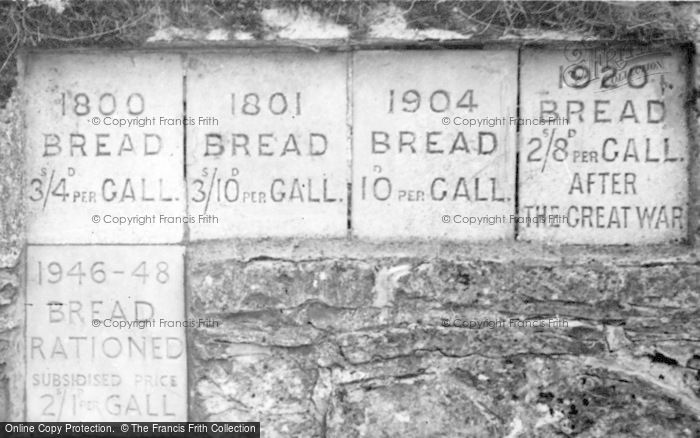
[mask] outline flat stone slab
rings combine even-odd
[[[519,188],[519,215],[531,221],[519,224],[519,239],[551,242],[602,244],[637,244],[679,241],[687,237],[689,139],[684,108],[687,74],[684,55],[678,50],[636,47],[594,48],[572,46],[562,50],[525,50],[522,54],[521,89],[521,113],[525,122],[542,119],[552,119],[548,124],[523,124],[521,130]]]
[[[33,243],[163,243],[180,242],[184,233],[184,222],[167,221],[173,217],[182,217],[185,213],[183,158],[183,103],[181,58],[177,55],[134,53],[106,54],[61,54],[31,53],[26,56],[24,77],[26,174],[25,193],[28,242]]]
[[[514,226],[511,222],[514,211],[516,147],[515,125],[510,124],[510,117],[516,116],[517,82],[517,53],[512,51],[450,50],[446,51],[365,51],[354,54],[353,81],[353,184],[352,227],[355,235],[368,238],[440,238],[458,240],[512,239]]]
[[[193,122],[187,129],[187,173],[190,215],[197,219],[190,227],[190,236],[193,240],[235,237],[344,236],[347,232],[347,188],[349,169],[347,113],[347,54],[237,51],[218,54],[192,55],[188,64],[187,111]]]
[[[27,263],[26,336],[27,375],[26,379],[27,421],[187,421],[187,358],[186,353],[183,263],[184,248],[177,246],[29,246]]]

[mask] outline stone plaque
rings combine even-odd
[[[582,47],[577,45],[561,50],[525,50],[522,55],[521,88],[521,106],[523,118],[532,123],[522,126],[520,139],[519,214],[525,221],[519,225],[519,237],[525,239],[574,243],[618,244],[655,243],[682,240],[687,234],[688,173],[688,134],[683,106],[686,93],[686,58],[679,50],[638,47]]]
[[[368,51],[355,54],[353,73],[353,183],[352,226],[356,236],[387,238],[433,237],[450,239],[477,240],[511,238],[513,234],[516,128],[510,119],[516,116],[517,82],[517,52],[511,51],[450,50],[433,51]]]
[[[27,399],[27,421],[187,421],[187,392],[185,318],[183,275],[183,248],[176,246],[30,246],[28,251],[26,315]]]
[[[238,51],[191,56],[188,64],[187,112],[192,121],[187,130],[187,169],[189,213],[198,220],[190,226],[192,239],[307,235],[312,236],[345,236],[347,227],[348,138],[347,119],[347,54],[330,54]]]
[[[26,199],[29,243],[164,243],[181,241],[184,230],[182,218],[185,213],[183,158],[183,106],[181,57],[174,55],[137,53],[103,54],[61,54],[31,53],[26,56],[24,77],[26,170],[25,195]]]

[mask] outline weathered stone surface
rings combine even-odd
[[[357,307],[371,303],[372,297],[371,289],[374,279],[374,272],[369,264],[364,266],[360,263],[343,261],[312,261],[303,263],[270,260],[250,262],[226,261],[204,265],[200,270],[197,266],[191,272],[190,283],[200,292],[192,304],[206,312],[242,312],[295,307],[309,301],[316,301],[337,307]]]
[[[12,98],[5,108],[0,108],[0,269],[7,267],[16,267],[25,239],[24,232],[24,210],[22,200],[22,191],[16,189],[22,180],[24,161],[24,154],[21,141],[22,135],[19,111],[17,107],[17,99]]]
[[[515,225],[510,218],[514,214],[516,151],[515,125],[509,122],[516,115],[517,75],[517,55],[515,51],[450,50],[446,51],[361,51],[354,54],[353,71],[353,180],[352,231],[359,237],[386,238],[434,237],[458,240],[488,240],[512,238]],[[472,225],[469,218],[499,217],[498,223]],[[485,119],[502,121],[495,124]]]
[[[21,281],[16,269],[0,269],[0,420],[5,421],[16,421],[23,416],[24,408],[24,374],[25,364],[21,353],[23,345],[23,324],[24,316],[19,310],[22,306],[20,291]]]
[[[303,436],[308,437],[322,437],[324,428],[323,411],[315,403],[315,391],[321,391],[321,370],[315,364],[313,348],[298,348],[290,350],[241,344],[232,344],[220,339],[215,339],[205,347],[210,350],[214,343],[221,343],[225,352],[215,353],[217,359],[210,362],[194,362],[198,365],[194,371],[196,382],[192,389],[194,396],[194,417],[208,421],[261,421],[263,436],[271,437]]]
[[[615,47],[595,47],[573,44],[562,50],[525,49],[522,53],[521,82],[521,116],[526,124],[520,131],[519,214],[527,219],[542,218],[535,223],[520,223],[518,236],[522,239],[572,243],[633,244],[684,241],[688,238],[688,165],[690,154],[685,100],[688,76],[685,51],[675,48],[659,48],[630,45]],[[549,124],[542,124],[541,119],[551,119]]]
[[[548,437],[580,434],[584,436],[637,435],[682,436],[691,437],[698,432],[693,415],[677,403],[671,395],[659,395],[655,388],[638,379],[564,356],[557,359],[536,355],[518,355],[496,358],[475,355],[463,358],[446,358],[439,355],[426,355],[371,364],[353,378],[348,371],[341,372],[347,381],[339,381],[333,393],[333,402],[329,415],[327,437],[393,436],[424,437],[428,431],[435,435],[484,437],[499,436],[541,436]]]
[[[697,291],[700,287],[700,266],[695,262],[628,263],[624,256],[616,260],[594,255],[586,259],[550,261],[535,257],[525,262],[468,258],[459,261],[424,257],[383,257],[343,261],[340,272],[334,259],[253,259],[242,261],[213,255],[200,245],[189,251],[191,315],[221,320],[220,326],[193,332],[193,396],[197,406],[196,419],[240,418],[265,420],[265,436],[424,436],[428,434],[483,436],[557,436],[563,433],[596,436],[627,434],[691,437],[700,432],[696,424],[700,414],[700,332],[694,323],[700,315]],[[313,279],[337,269],[333,289],[346,291],[345,301],[313,286]],[[510,320],[536,320],[558,318],[560,326],[509,327]],[[470,329],[458,321],[505,321],[501,327]],[[245,301],[262,290],[268,291],[263,301]],[[293,393],[301,410],[285,408]]]

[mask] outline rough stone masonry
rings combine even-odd
[[[150,353],[173,358],[169,374],[185,380],[159,380],[184,390],[184,398],[157,405],[164,416],[172,413],[193,421],[260,421],[265,437],[458,436],[700,436],[700,295],[697,92],[700,75],[696,62],[700,8],[696,3],[376,1],[358,2],[95,2],[52,1],[0,5],[3,43],[0,148],[0,419],[19,422],[37,416],[31,376],[34,359],[62,360],[58,349],[30,341],[53,328],[26,306],[49,289],[76,303],[72,317],[84,316],[89,300],[52,283],[79,279],[108,295],[112,277],[159,310],[204,323],[182,331],[162,326],[150,334]],[[182,101],[190,114],[209,111],[194,90],[213,91],[205,82],[232,83],[230,59],[249,59],[248,81],[260,78],[259,97],[269,117],[300,117],[295,123],[251,122],[248,139],[229,125],[164,127],[134,137],[133,149],[142,156],[122,169],[100,168],[98,152],[118,154],[126,128],[91,125],[79,116],[60,126],[49,111],[60,111],[60,95],[39,80],[82,79],[80,67],[101,71],[97,60],[121,59],[123,73],[140,62],[161,80],[96,78],[119,86],[149,84],[140,95],[147,106],[161,94],[160,116],[183,117]],[[77,198],[69,214],[56,197],[38,196],[30,182],[57,160],[75,170],[82,191],[129,199],[124,180],[131,177],[135,196],[158,205],[166,216],[218,215],[222,223],[145,224],[142,228],[90,224],[90,216],[130,216],[152,212],[94,209],[89,196]],[[534,119],[544,110],[571,119],[563,126],[490,126],[460,140],[455,120],[510,116]],[[639,68],[603,62],[604,72],[577,61],[558,65],[548,54],[579,48],[628,55],[655,54]],[[305,209],[256,207],[258,193],[326,199]],[[540,227],[534,222],[510,223],[510,214],[522,216],[529,205],[534,215],[578,215],[576,226]],[[295,184],[293,143],[272,144],[296,129],[306,138],[296,145],[316,165]],[[455,70],[471,77],[474,91],[489,83],[488,101],[434,80],[455,75]],[[466,230],[471,212],[457,203],[467,194],[475,216],[507,214],[508,222]],[[248,204],[238,210],[225,204],[234,192],[227,179],[253,183]],[[623,228],[624,209],[650,208],[646,228]],[[70,145],[53,158],[26,149],[36,143]],[[243,95],[219,104],[228,111],[255,111]],[[115,103],[138,114],[140,98],[115,93]],[[214,167],[223,181],[218,198],[205,197]],[[297,88],[319,87],[317,96],[282,90],[286,74]],[[69,276],[65,260],[83,260],[84,276]],[[505,66],[497,72],[477,63],[485,53]],[[325,75],[303,63],[302,58],[325,59]],[[150,310],[136,304],[122,308],[128,320]],[[351,110],[364,96],[375,98],[356,119]],[[184,296],[150,301],[144,296],[154,290]],[[413,67],[395,68],[413,52],[424,58]],[[468,51],[469,68],[460,69],[450,57]],[[409,72],[422,66],[425,82],[412,86]],[[116,341],[109,341],[101,353],[116,356]],[[106,245],[115,244],[148,245],[148,251]],[[458,172],[474,173],[483,168],[478,184]],[[71,313],[54,310],[55,327]],[[67,76],[49,73],[63,67],[77,69]],[[110,146],[100,134],[122,137]],[[143,165],[154,156],[169,165]],[[110,113],[112,101],[107,96],[100,109]],[[485,110],[494,103],[508,115]],[[97,337],[105,327],[84,330]],[[487,80],[503,74],[503,85]],[[316,192],[300,186],[313,180]],[[558,77],[558,66],[573,68]],[[155,178],[149,190],[142,180]],[[441,65],[425,68],[442,56]]]

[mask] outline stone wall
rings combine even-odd
[[[375,242],[361,239],[275,238],[215,240],[189,243],[186,248],[185,283],[187,316],[220,320],[220,327],[188,331],[189,415],[190,421],[262,421],[263,436],[406,436],[697,436],[700,432],[700,330],[695,323],[700,315],[700,260],[698,256],[700,189],[697,142],[691,143],[689,236],[686,243],[633,246],[563,245],[517,241],[474,243],[424,240]],[[22,49],[84,46],[113,51],[115,46],[153,50],[293,46],[317,50],[360,47],[425,48],[484,46],[516,48],[592,39],[609,43],[615,29],[577,26],[573,32],[528,22],[506,29],[491,26],[486,32],[468,19],[459,2],[349,2],[286,4],[235,2],[228,7],[212,3],[222,13],[202,15],[203,8],[187,2],[137,12],[151,15],[140,22],[88,2],[59,2],[29,6],[23,16],[51,18],[53,37],[24,33]],[[24,258],[26,254],[21,183],[23,162],[19,98],[5,72],[9,93],[0,119],[0,419],[24,420]],[[659,44],[698,44],[693,22],[682,21],[659,27],[622,36],[635,44],[650,36]],[[445,327],[443,321],[554,318],[568,319],[568,327],[551,329]],[[55,20],[100,14],[125,29],[96,36],[94,30],[67,26],[64,35]],[[693,3],[673,7],[669,20],[700,17],[699,7]],[[687,100],[693,138],[697,138],[696,87]],[[695,86],[700,82],[700,73],[692,52]],[[17,24],[6,14],[5,29]]]

